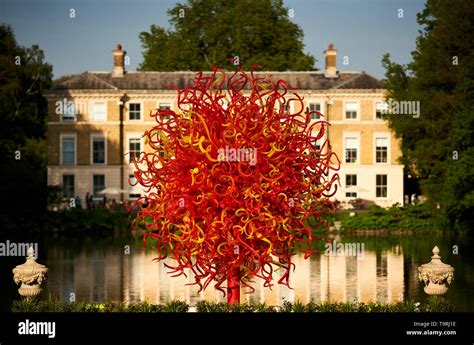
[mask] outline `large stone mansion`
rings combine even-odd
[[[102,198],[98,193],[105,189],[122,191],[123,195],[108,195],[117,199],[130,200],[135,199],[144,192],[139,188],[130,186],[129,179],[134,179],[130,157],[144,150],[143,133],[156,123],[149,115],[157,109],[176,109],[177,92],[166,87],[173,84],[182,87],[192,84],[196,72],[139,72],[125,71],[124,64],[125,51],[118,45],[113,51],[114,63],[113,72],[84,72],[54,85],[46,95],[49,107],[48,130],[49,159],[48,164],[48,185],[62,185],[67,198],[78,196],[83,200],[87,192]],[[341,160],[341,184],[334,198],[344,203],[357,198],[385,206],[397,203],[403,204],[403,166],[397,161],[401,154],[399,144],[383,118],[385,91],[380,81],[364,72],[340,71],[336,69],[336,51],[331,44],[325,52],[325,67],[324,71],[296,72],[260,72],[256,74],[269,74],[299,86],[298,93],[303,96],[308,109],[323,112],[331,124],[328,133],[332,148]]]

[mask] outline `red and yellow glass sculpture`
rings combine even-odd
[[[253,69],[247,73],[241,70],[231,73],[226,73],[216,68],[209,74],[198,73],[193,84],[182,89],[174,87],[178,93],[178,111],[159,109],[153,116],[157,124],[143,135],[153,152],[143,153],[134,159],[136,182],[146,188],[148,202],[140,207],[135,222],[145,223],[147,230],[144,241],[151,237],[156,240],[158,260],[171,257],[176,265],[165,265],[176,275],[184,274],[189,269],[201,291],[213,282],[215,288],[227,294],[228,302],[239,302],[240,286],[249,287],[253,278],[262,278],[266,287],[272,287],[275,267],[283,271],[278,283],[289,285],[289,271],[293,268],[292,257],[302,251],[306,258],[316,252],[313,243],[322,239],[314,235],[316,229],[327,229],[326,216],[336,208],[329,199],[337,189],[339,161],[326,138],[328,123],[322,114],[306,109],[301,98],[285,80],[273,80],[271,76],[257,77]],[[322,117],[316,120],[311,119],[314,113]],[[316,142],[321,144],[317,150]]]

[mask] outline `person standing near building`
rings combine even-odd
[[[91,209],[94,209],[94,205],[93,196],[91,193],[89,196],[89,204]]]
[[[91,201],[89,197],[89,192],[87,192],[85,198],[86,205],[87,209],[91,209]]]
[[[76,196],[75,201],[75,207],[81,209],[82,209],[82,205],[81,200],[79,196]]]

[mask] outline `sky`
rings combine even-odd
[[[0,0],[0,22],[11,25],[18,43],[23,46],[38,44],[45,54],[45,60],[53,66],[54,78],[86,71],[112,71],[112,51],[116,43],[121,43],[130,59],[130,64],[126,70],[135,70],[142,61],[142,49],[139,37],[140,32],[148,31],[152,24],[169,28],[167,9],[173,7],[178,1],[164,0]],[[381,59],[385,53],[390,53],[392,61],[404,64],[411,61],[411,51],[415,50],[418,32],[421,28],[416,21],[416,14],[424,8],[424,0],[284,0],[284,6],[293,10],[294,17],[290,18],[304,30],[305,52],[312,54],[318,60],[316,66],[320,69],[324,69],[324,59],[323,52],[331,42],[338,49],[337,64],[339,70],[354,71],[364,71],[378,78],[384,78],[384,70],[381,64]],[[75,18],[71,18],[71,8],[75,13]],[[348,64],[342,65],[346,55]]]

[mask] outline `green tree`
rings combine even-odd
[[[420,101],[421,116],[417,118],[404,115],[388,115],[388,121],[390,126],[401,140],[403,156],[402,161],[413,176],[418,177],[423,191],[429,198],[432,205],[440,205],[440,213],[447,227],[458,229],[473,229],[474,183],[474,171],[473,167],[474,155],[473,144],[474,104],[474,22],[474,2],[457,0],[452,1],[436,0],[428,0],[424,9],[417,17],[422,29],[418,38],[416,50],[412,54],[412,62],[406,65],[402,65],[392,62],[388,54],[384,56],[382,62],[386,70],[386,86],[389,92],[388,97],[397,100],[409,100]]]
[[[231,68],[233,62],[242,64],[244,69],[248,69],[253,65],[261,65],[264,70],[284,71],[289,70],[315,70],[315,60],[313,56],[304,53],[303,32],[298,25],[290,21],[287,8],[283,6],[282,0],[189,0],[184,4],[179,3],[168,11],[172,28],[168,30],[152,25],[149,32],[141,32],[140,37],[144,51],[144,60],[140,67],[142,71],[207,70],[217,65],[223,68]]]
[[[41,92],[51,85],[52,67],[44,62],[44,54],[36,44],[29,48],[18,45],[10,26],[3,24],[0,27],[0,152],[2,159],[0,165],[0,192],[2,199],[7,201],[6,206],[2,207],[2,213],[12,216],[12,211],[17,211],[28,208],[29,212],[36,210],[43,212],[45,203],[47,146],[45,139],[46,129],[47,103]]]

